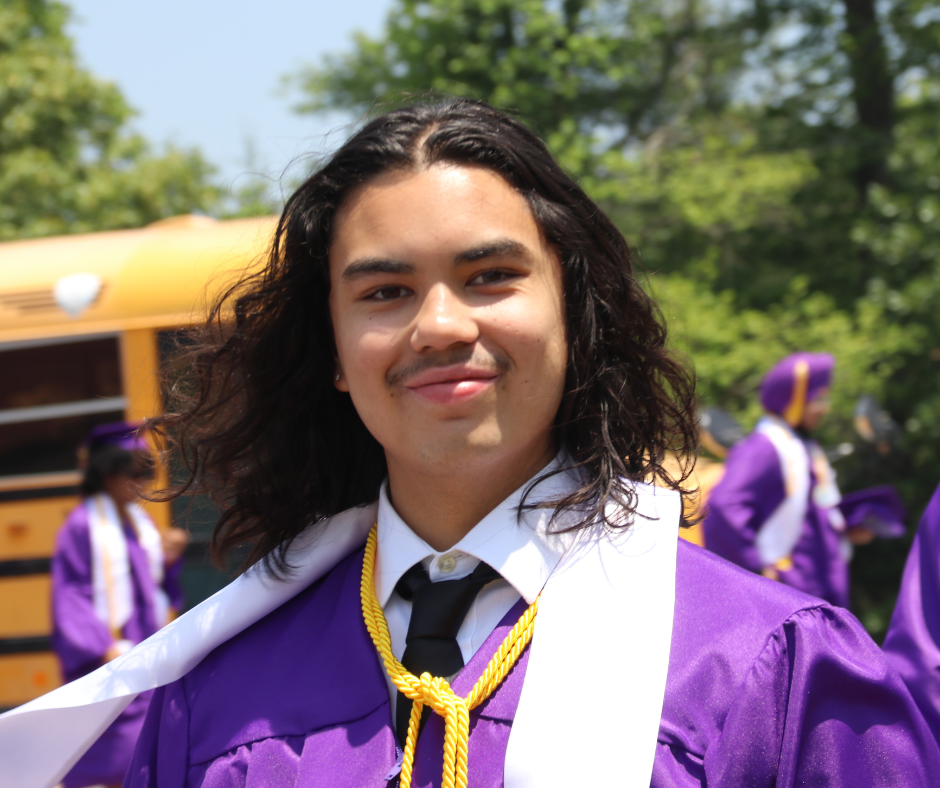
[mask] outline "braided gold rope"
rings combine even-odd
[[[414,676],[396,659],[392,651],[386,619],[375,593],[374,575],[377,537],[377,527],[373,526],[367,539],[361,582],[361,602],[365,624],[393,684],[413,702],[402,762],[400,788],[410,788],[419,723],[424,706],[428,706],[436,713],[444,717],[445,728],[442,788],[467,788],[468,772],[469,712],[486,700],[505,678],[531,639],[538,607],[538,598],[529,606],[505,638],[466,698],[459,697],[451,689],[446,679],[425,672],[419,677]]]

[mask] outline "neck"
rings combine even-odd
[[[554,447],[548,447],[504,462],[484,462],[464,465],[458,469],[406,466],[388,457],[390,499],[397,513],[415,533],[437,551],[444,551],[454,546],[479,522],[512,493],[549,464],[555,455]]]

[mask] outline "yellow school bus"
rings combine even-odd
[[[57,663],[50,650],[50,558],[58,528],[77,501],[78,469],[75,449],[92,426],[122,419],[140,419],[159,413],[162,404],[157,375],[171,333],[204,317],[206,302],[242,271],[261,260],[269,244],[276,218],[221,221],[199,216],[179,216],[139,229],[0,243],[0,712],[55,688],[61,682]],[[201,600],[225,581],[223,575],[210,568],[204,556],[214,514],[197,503],[186,511],[188,503],[150,505],[151,513],[160,528],[187,519],[193,531],[184,579],[189,604]]]

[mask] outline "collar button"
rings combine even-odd
[[[439,557],[437,561],[438,569],[443,573],[448,574],[454,571],[456,567],[456,560],[454,556],[449,554]]]

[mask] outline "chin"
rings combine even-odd
[[[464,430],[447,435],[438,434],[414,447],[411,453],[421,465],[432,465],[449,472],[471,465],[480,459],[487,458],[507,448],[505,437],[498,429],[492,427],[474,429],[470,431]],[[403,441],[398,444],[399,448],[404,445]],[[400,451],[394,452],[400,455]]]

